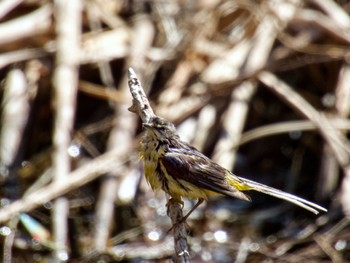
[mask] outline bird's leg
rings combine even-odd
[[[183,221],[183,222],[187,220],[187,219],[191,214],[199,205],[203,203],[204,199],[199,198],[197,202],[191,209],[182,219],[181,221]]]
[[[181,218],[175,223],[173,223],[173,226],[166,232],[168,233],[172,230],[177,226],[185,222],[187,219],[191,214],[204,200],[205,199],[198,199],[198,201],[191,209],[186,215]],[[169,210],[169,202],[173,202],[174,200],[176,203],[176,200],[170,199],[167,204]],[[183,207],[183,202],[179,202]],[[168,213],[169,215],[169,211],[168,209]]]

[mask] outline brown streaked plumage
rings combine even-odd
[[[143,158],[144,164],[145,175],[153,190],[162,189],[178,202],[182,202],[181,197],[198,199],[198,203],[192,208],[185,218],[204,200],[208,199],[209,195],[225,195],[248,201],[251,199],[243,191],[253,190],[260,192],[291,202],[316,214],[320,211],[327,211],[326,209],[316,204],[296,196],[250,180],[236,176],[226,169],[214,162],[196,149],[180,139],[173,124],[160,117],[156,116],[151,118],[149,122],[142,125],[146,130],[142,143],[140,154]]]

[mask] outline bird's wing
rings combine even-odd
[[[159,159],[162,164],[170,176],[171,176],[176,180],[182,180],[192,184],[193,185],[210,191],[244,200],[250,201],[249,197],[227,182],[226,177],[230,172],[214,162],[196,150],[193,149],[188,152],[184,151],[178,152],[175,150],[167,153]]]
[[[248,196],[241,192],[245,190],[253,190],[285,200],[295,204],[316,214],[320,211],[327,211],[326,209],[316,204],[299,197],[265,185],[240,177],[234,175],[224,168],[212,161],[194,148],[187,151],[183,147],[181,151],[174,149],[170,152],[166,153],[161,159],[161,162],[168,173],[171,176],[176,180],[183,180],[201,188],[225,195],[245,200],[251,200]]]

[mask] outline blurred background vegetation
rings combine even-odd
[[[192,262],[346,262],[350,261],[350,145],[348,140],[350,104],[350,67],[349,63],[350,21],[348,1],[316,0],[263,1],[253,0],[174,1],[120,0],[1,0],[0,5],[0,117],[0,181],[1,185],[0,236],[2,262],[117,262],[167,262],[173,255],[172,234],[167,232],[171,226],[166,213],[166,197],[163,192],[153,193],[143,178],[142,164],[138,159],[138,147],[142,131],[139,118],[126,109],[132,104],[127,84],[127,69],[132,66],[140,78],[156,113],[175,123],[182,138],[211,158],[236,174],[300,196],[326,207],[330,212],[317,216],[288,203],[257,193],[252,194],[252,203],[224,197],[215,198],[200,206],[187,221]],[[98,158],[110,150],[116,151],[114,155],[101,165]],[[185,212],[194,204],[194,200],[185,200]],[[20,205],[12,210],[11,203],[19,199]]]

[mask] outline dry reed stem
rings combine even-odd
[[[303,120],[299,121],[295,121],[281,122],[274,124],[266,125],[247,131],[243,133],[241,138],[237,145],[233,145],[232,147],[237,147],[238,145],[242,145],[252,141],[266,137],[284,133],[303,131],[314,131],[318,129],[315,123],[309,120]],[[329,121],[333,127],[334,127],[338,130],[343,131],[350,130],[350,121],[346,119],[330,119]]]
[[[12,166],[18,155],[21,155],[20,148],[23,136],[23,133],[28,121],[30,109],[30,101],[27,82],[23,72],[18,69],[13,69],[7,75],[2,106],[3,110],[1,118],[2,123],[0,137],[0,159],[1,165],[8,167]]]
[[[309,161],[310,156],[298,154],[303,151],[318,150],[314,157],[321,163],[311,170],[320,183],[315,189],[325,202],[334,193],[334,205],[338,199],[348,216],[349,184],[347,160],[347,140],[345,136],[349,131],[348,112],[349,104],[347,84],[348,74],[347,69],[350,20],[345,1],[321,0],[262,1],[258,3],[245,1],[211,1],[201,2],[171,1],[149,2],[128,2],[91,0],[84,2],[85,13],[92,21],[83,20],[84,33],[79,53],[80,82],[85,94],[79,97],[79,108],[86,103],[87,93],[91,100],[98,93],[96,106],[105,99],[118,104],[113,118],[107,118],[102,114],[97,117],[113,124],[93,123],[98,127],[79,130],[73,137],[85,152],[72,162],[79,166],[84,154],[96,157],[103,148],[113,149],[114,153],[101,156],[106,167],[82,166],[68,175],[80,178],[69,177],[65,182],[38,187],[42,182],[37,177],[44,174],[43,178],[50,179],[51,163],[22,177],[21,170],[16,182],[30,192],[0,211],[0,220],[15,219],[20,211],[30,211],[48,201],[80,187],[99,176],[100,172],[107,172],[113,182],[108,188],[100,188],[100,195],[95,201],[102,207],[88,213],[97,218],[97,223],[83,229],[87,236],[70,237],[75,246],[79,245],[79,256],[85,257],[93,246],[117,259],[131,259],[138,257],[149,260],[169,257],[173,248],[168,239],[164,242],[168,247],[162,247],[161,237],[150,246],[143,244],[150,241],[145,230],[143,243],[137,245],[131,238],[113,249],[105,246],[110,234],[114,198],[127,202],[140,221],[158,227],[159,233],[168,228],[158,208],[149,205],[156,199],[150,198],[145,205],[131,206],[131,202],[145,193],[142,188],[138,193],[137,183],[142,173],[136,162],[119,163],[134,150],[137,141],[132,139],[139,128],[123,103],[127,100],[125,66],[135,66],[156,113],[175,122],[186,133],[192,132],[193,143],[210,156],[216,148],[225,154],[215,158],[224,158],[227,167],[235,163],[232,148],[236,146],[243,127],[259,127],[251,133],[242,133],[241,143],[263,136],[299,130],[321,130],[326,147],[304,145],[313,135],[304,133],[299,139],[273,141],[282,147],[297,143],[302,149],[293,148],[292,171],[297,158],[300,165]],[[51,120],[40,117],[42,113],[50,114],[50,107],[46,105],[51,96],[51,76],[53,60],[57,53],[58,35],[54,33],[53,5],[45,1],[2,0],[0,4],[0,32],[3,32],[0,46],[0,76],[6,76],[11,70],[24,69],[34,62],[39,62],[38,76],[31,80],[26,72],[27,83],[33,82],[38,96],[33,98],[33,116],[38,122],[29,123],[23,137],[29,145],[19,149],[28,153],[26,160],[17,154],[18,160],[33,166],[40,166],[34,159],[41,154],[36,151],[36,146],[47,153],[52,146],[52,139],[48,142],[40,138],[42,133],[48,136],[51,125],[40,125]],[[237,242],[219,245],[230,254],[238,253],[237,261],[266,260],[298,261],[305,260],[338,260],[337,253],[346,260],[348,248],[336,251],[328,249],[342,239],[346,240],[347,227],[331,238],[321,235],[319,245],[309,236],[305,242],[296,243],[294,236],[284,240],[277,235],[277,243],[264,243],[257,252],[246,250],[243,229],[236,235],[231,233],[235,228],[227,229],[220,218],[212,217],[202,225],[193,224],[193,232],[197,239],[203,231],[210,233],[220,227],[237,237]],[[272,112],[287,100],[288,96],[271,99],[270,92],[258,89],[249,104],[240,102],[253,118],[247,120],[247,113],[237,112],[233,96],[234,88],[244,84],[262,86],[255,80],[261,70],[278,72],[278,78],[298,88],[307,102],[315,106],[306,121],[281,123],[279,118],[299,118],[292,112]],[[250,164],[252,158],[267,158],[271,162],[273,158],[261,156],[267,152],[261,148],[249,153],[255,144],[242,146],[242,160]],[[20,232],[5,239],[3,258],[9,262],[21,256],[10,253]],[[196,259],[206,253],[217,259],[211,249],[218,244],[213,240],[200,243]],[[105,141],[96,143],[92,130],[102,133],[113,127],[107,147]],[[96,191],[86,194],[85,189],[91,189],[90,184],[68,196],[76,204],[76,196],[96,196]],[[97,119],[84,119],[82,124],[79,110],[74,124],[79,127]],[[328,226],[335,223],[340,216],[333,209],[328,218]],[[249,222],[251,243],[256,244],[255,234],[260,232]],[[115,90],[95,90],[93,85],[112,87],[114,80],[119,87]],[[221,133],[220,144],[216,141],[222,125],[232,136],[226,139]],[[335,96],[335,105],[323,105],[323,96]],[[343,162],[344,180],[337,183],[338,174],[339,164]],[[42,208],[32,212],[34,217],[40,214],[46,217],[48,212]],[[315,122],[313,113],[320,114],[321,109],[326,111],[327,117],[322,116]],[[287,244],[283,255],[273,252],[276,245],[283,250],[283,244]],[[79,220],[75,209],[70,215],[75,224]],[[304,105],[291,100],[294,109],[302,109]],[[249,216],[251,223],[260,216],[255,212]],[[267,213],[268,218],[279,217],[279,212]],[[8,121],[1,121],[1,129],[6,128]],[[220,104],[230,102],[230,106],[224,109]],[[4,181],[4,188],[11,189],[11,185]],[[131,189],[125,200],[124,189]],[[90,165],[100,164],[97,157]],[[90,245],[80,242],[87,237]],[[279,123],[263,127],[270,121]],[[19,143],[10,140],[0,144]],[[299,177],[307,170],[300,168]],[[115,161],[121,166],[112,169]],[[210,209],[204,215],[217,212]],[[0,97],[4,94],[0,85]],[[253,167],[254,172],[259,173],[258,168]],[[307,106],[304,114],[310,113]],[[2,115],[6,108],[0,108]],[[331,156],[338,156],[335,162]],[[91,83],[89,90],[84,89]],[[290,169],[282,166],[278,169]]]
[[[30,99],[28,85],[24,72],[19,69],[13,69],[7,74],[2,107],[4,108],[1,117],[2,125],[0,131],[0,167],[2,180],[9,180],[13,181],[14,177],[14,169],[18,164],[23,154],[22,146],[25,141],[23,140],[25,128],[28,122],[30,111]],[[3,262],[8,263],[12,262],[12,248],[15,238],[18,218],[14,217],[9,224],[9,226],[12,230],[10,234],[4,238],[3,257]]]
[[[123,185],[121,183],[125,177],[131,177],[136,174],[134,168],[130,168],[118,173],[112,173],[105,176],[102,183],[97,204],[94,245],[96,250],[102,252],[106,250],[108,238],[110,237],[110,233],[114,216],[114,211],[115,201],[118,197],[120,190]],[[109,136],[107,148],[111,150],[116,148],[124,152],[131,149],[133,138],[133,132],[137,127],[136,119],[128,112],[125,101],[115,105],[115,118],[114,125]],[[139,16],[134,23],[134,38],[132,38],[132,43],[134,54],[130,59],[131,63],[137,65],[141,68],[144,67],[144,55],[150,47],[153,38],[152,27],[147,16]],[[109,90],[114,91],[113,87],[114,85],[111,74],[111,70],[108,64],[100,62],[99,65],[100,74],[103,81]],[[125,73],[119,88],[122,98],[129,98],[129,91],[127,85],[127,76]],[[129,189],[137,184],[131,184],[127,186],[129,193],[136,192],[135,188]],[[140,41],[140,38],[149,39],[146,41]],[[96,31],[99,28],[94,25]],[[93,24],[92,20],[89,24]],[[133,198],[128,197],[132,200]]]
[[[335,104],[336,112],[337,116],[345,118],[349,117],[350,113],[350,102],[349,104],[350,96],[350,90],[349,86],[350,74],[350,65],[345,62],[340,71],[337,85],[335,91]],[[350,207],[349,203],[350,197],[350,172],[346,172],[340,195],[342,206],[345,213],[348,218],[350,218]],[[332,181],[332,178],[326,178],[326,185],[330,185],[334,186],[336,182]],[[342,135],[346,136],[343,130]],[[348,167],[347,171],[350,169]],[[334,182],[332,184],[329,182]]]
[[[55,120],[55,128],[53,139],[54,152],[52,157],[53,161],[53,177],[55,184],[59,185],[67,180],[71,169],[70,164],[71,160],[67,150],[72,140],[71,136],[74,125],[74,121],[78,79],[79,56],[81,41],[81,24],[82,2],[78,0],[72,2],[64,0],[55,0],[54,4],[56,23],[57,41],[56,66],[53,78],[53,84],[55,91],[55,102],[56,107]],[[60,197],[54,202],[53,217],[53,227],[55,247],[55,258],[59,261],[69,259],[68,230],[68,224],[69,206],[68,199],[64,197]]]
[[[331,147],[338,161],[341,166],[346,167],[349,163],[350,153],[350,149],[349,144],[345,138],[339,134],[329,122],[326,117],[321,114],[306,101],[289,86],[283,82],[274,75],[268,72],[262,72],[259,76],[259,80],[263,83],[270,89],[298,111],[309,119],[314,122],[317,126],[320,132],[324,137]]]
[[[214,152],[213,159],[223,166],[233,169],[236,159],[236,154],[232,152],[232,145],[236,145],[240,138],[245,125],[249,107],[248,106],[251,99],[255,92],[256,84],[250,81],[246,81],[241,84],[232,92],[230,105],[226,112],[223,122],[223,133],[216,146]],[[276,26],[277,22],[275,17],[271,16],[266,16],[260,23],[252,37],[252,45],[247,56],[239,67],[242,73],[254,72],[262,68],[266,64],[274,42],[278,33],[278,31],[283,29],[295,10],[294,6],[289,3],[281,3],[269,6],[275,13],[283,13],[287,10],[289,14],[284,18],[283,22]]]
[[[63,195],[88,183],[105,173],[119,169],[122,164],[124,164],[127,153],[123,153],[116,150],[106,153],[83,165],[72,172],[67,176],[67,180],[59,183],[54,182],[32,193],[27,195],[23,198],[16,201],[0,209],[0,223],[4,223],[12,218],[22,212],[28,212],[41,205],[45,204],[53,199]],[[117,163],[116,160],[120,160]]]
[[[0,19],[1,19],[5,16],[12,10],[15,8],[25,0],[4,0],[0,2]]]
[[[39,34],[47,31],[51,25],[52,21],[51,22],[52,12],[52,4],[46,4],[29,14],[2,24],[0,24],[0,34],[5,37],[0,38],[0,45],[2,45],[17,41],[26,37],[32,37]]]

